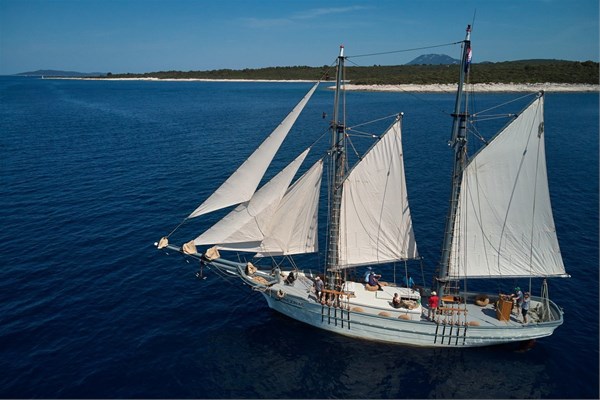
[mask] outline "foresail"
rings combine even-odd
[[[277,204],[276,210],[270,214],[268,219],[264,219],[261,228],[261,237],[241,239],[238,235],[232,235],[232,239],[236,237],[241,240],[237,242],[222,243],[217,245],[218,249],[225,250],[257,253],[257,257],[311,253],[318,251],[317,233],[318,229],[317,219],[318,213],[318,204],[323,166],[323,161],[319,160],[288,189],[282,199]]]
[[[321,181],[323,169],[323,160],[321,159],[314,164],[304,175],[289,188],[272,219],[268,233],[257,251],[259,257],[281,255],[288,255],[318,252],[318,210]]]
[[[203,214],[247,201],[252,197],[265,172],[286,136],[319,84],[317,82],[299,103],[295,107],[280,124],[263,142],[254,152],[210,197],[188,216],[188,218],[193,218]]]
[[[194,244],[199,245],[216,244],[219,249],[228,249],[227,245],[243,243],[251,246],[261,242],[264,238],[264,233],[270,224],[272,218],[298,169],[310,151],[309,147],[291,163],[256,192],[248,202],[239,205],[222,219],[194,240]]]
[[[565,271],[556,234],[550,201],[546,168],[544,135],[543,96],[537,99],[475,156],[464,170],[459,205],[454,228],[455,233],[450,260],[449,273],[450,277],[505,277],[554,276],[564,275]]]
[[[375,263],[381,263],[418,258],[418,253],[413,231],[405,180],[401,132],[401,121],[399,118],[350,172],[343,185],[340,221],[339,256],[339,267],[345,267]]]

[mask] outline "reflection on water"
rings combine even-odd
[[[271,311],[258,311],[262,322],[247,329],[227,329],[215,334],[207,345],[205,357],[218,361],[204,372],[216,390],[209,395],[222,398],[233,397],[254,397],[281,398],[292,397],[315,398],[537,398],[550,396],[555,384],[546,372],[545,363],[536,356],[536,346],[525,354],[515,345],[476,349],[426,349],[359,341],[312,328]],[[223,352],[231,343],[235,343],[237,357]]]

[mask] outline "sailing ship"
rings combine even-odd
[[[352,167],[348,167],[345,118],[343,114],[345,58],[343,46],[336,61],[336,80],[330,146],[327,153],[292,183],[294,177],[311,148],[307,149],[257,191],[261,179],[289,131],[318,86],[318,81],[282,122],[223,184],[183,221],[221,209],[236,206],[226,216],[192,240],[182,245],[169,244],[169,234],[155,244],[158,249],[174,251],[198,260],[200,264],[238,278],[265,298],[270,308],[294,319],[324,330],[360,339],[429,347],[474,347],[533,340],[551,335],[563,322],[563,310],[549,299],[546,277],[566,277],[553,221],[546,170],[544,135],[544,94],[540,93],[483,147],[472,156],[467,154],[467,135],[472,118],[467,109],[467,93],[463,90],[471,62],[470,26],[462,46],[461,66],[449,144],[454,156],[450,199],[440,263],[431,288],[400,287],[390,283],[373,286],[354,276],[372,266],[419,259],[406,188],[402,143],[402,113]],[[470,292],[460,288],[460,282],[479,278],[539,278],[542,282],[539,295],[531,295],[528,324],[512,312],[514,301],[498,293]],[[297,265],[291,256],[319,252],[318,225],[320,208],[327,210],[327,232],[324,265]],[[266,268],[256,267],[264,258],[293,260],[288,268],[282,262]],[[328,186],[327,207],[319,207],[321,186]],[[231,260],[226,254],[251,253],[250,261]],[[429,310],[429,300],[436,292],[440,302],[438,308]],[[330,168],[329,179],[321,185],[325,162]],[[399,305],[391,301],[395,293],[402,299]]]

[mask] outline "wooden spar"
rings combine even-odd
[[[444,297],[444,284],[447,278],[451,249],[454,237],[454,226],[457,210],[462,179],[462,172],[465,164],[466,156],[466,100],[463,102],[463,88],[466,74],[469,62],[471,25],[467,25],[466,36],[463,45],[459,81],[454,110],[452,134],[449,144],[454,150],[454,165],[452,179],[451,193],[448,214],[446,221],[445,233],[444,238],[436,288],[440,298]]]
[[[342,196],[342,183],[345,173],[345,133],[344,116],[340,119],[340,101],[341,86],[343,82],[344,66],[345,59],[344,54],[344,47],[340,45],[340,52],[338,57],[337,68],[333,118],[331,124],[332,140],[330,152],[332,172],[332,181],[329,186],[329,209],[330,211],[328,223],[327,250],[328,254],[326,263],[327,279],[326,284],[328,289],[335,290],[340,283],[338,270],[339,264],[338,245],[340,224],[340,212]]]

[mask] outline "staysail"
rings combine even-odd
[[[399,117],[373,147],[367,152],[363,158],[349,173],[343,184],[340,221],[339,258],[339,267],[345,267],[376,263],[381,263],[418,258],[418,253],[413,231],[405,180],[401,134],[401,120]]]
[[[271,219],[297,171],[310,150],[309,147],[285,168],[255,193],[249,201],[239,205],[222,219],[194,240],[195,245],[217,244],[219,249],[228,249],[227,244],[243,243],[247,246],[254,247],[264,239],[264,233],[271,223]]]
[[[454,226],[454,237],[449,266],[449,276],[454,278],[469,277],[497,277],[564,276],[565,271],[555,230],[550,200],[546,168],[544,133],[543,96],[540,96],[473,158],[464,170],[460,194],[459,207]]]
[[[300,254],[318,252],[318,213],[319,199],[323,169],[323,160],[320,159],[288,189],[272,219],[269,230],[260,246],[258,257]]]
[[[270,201],[259,213],[260,218],[248,217],[248,207],[257,197],[267,199],[267,192],[273,192],[272,182],[276,180],[277,176],[270,182],[261,188],[249,203],[241,205],[195,240],[194,244],[215,244],[218,249],[225,250],[257,253],[257,257],[311,253],[318,251],[318,209],[323,163],[322,159],[318,161],[291,186],[287,190],[283,196]],[[288,173],[284,170],[278,176],[284,176]],[[306,152],[295,160],[306,157]]]
[[[316,89],[319,83],[317,82],[280,124],[263,142],[254,152],[214,193],[190,214],[187,218],[192,218],[220,209],[247,201],[252,197],[265,172],[294,123]]]

